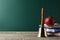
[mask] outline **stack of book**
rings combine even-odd
[[[45,27],[46,31],[48,36],[51,36],[54,37],[52,36],[56,37],[60,37],[60,27],[56,26],[54,27]]]
[[[59,26],[55,26],[51,27],[46,25],[47,24],[44,24],[45,28],[45,30],[47,34],[48,37],[60,37],[60,24]],[[38,26],[41,28],[41,25]]]

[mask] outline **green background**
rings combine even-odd
[[[41,8],[44,7],[45,9],[45,17],[50,16],[54,16],[57,22],[60,22],[59,19],[60,21],[59,17],[60,19],[60,1],[58,0],[59,1],[55,0],[0,0],[0,31],[37,31],[39,27],[38,25],[40,24],[41,18],[40,20],[41,15],[40,17],[41,13]]]

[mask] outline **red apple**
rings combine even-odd
[[[45,24],[49,26],[54,26],[55,22],[55,21],[54,17],[50,16],[48,16],[45,20]]]

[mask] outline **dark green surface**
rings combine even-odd
[[[40,24],[40,14],[41,14],[41,9],[43,7],[45,8],[45,16],[49,16],[49,15],[54,16],[56,18],[57,22],[60,22],[59,20],[60,20],[59,18],[60,18],[60,15],[59,14],[60,14],[60,1],[57,1],[57,0],[0,0],[0,31],[37,31],[38,30],[38,26]],[[58,20],[59,19],[59,20]]]

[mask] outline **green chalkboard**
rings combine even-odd
[[[38,24],[39,26],[41,19],[40,21],[41,8],[44,7],[45,9],[45,17],[50,15],[55,17],[56,19],[57,17],[56,21],[57,20],[58,23],[60,21],[58,20],[57,19],[59,19],[60,15],[59,16],[60,10],[60,4],[59,6],[60,2],[60,1],[54,0],[50,1],[52,0],[0,0],[0,31],[37,31],[39,27]]]

